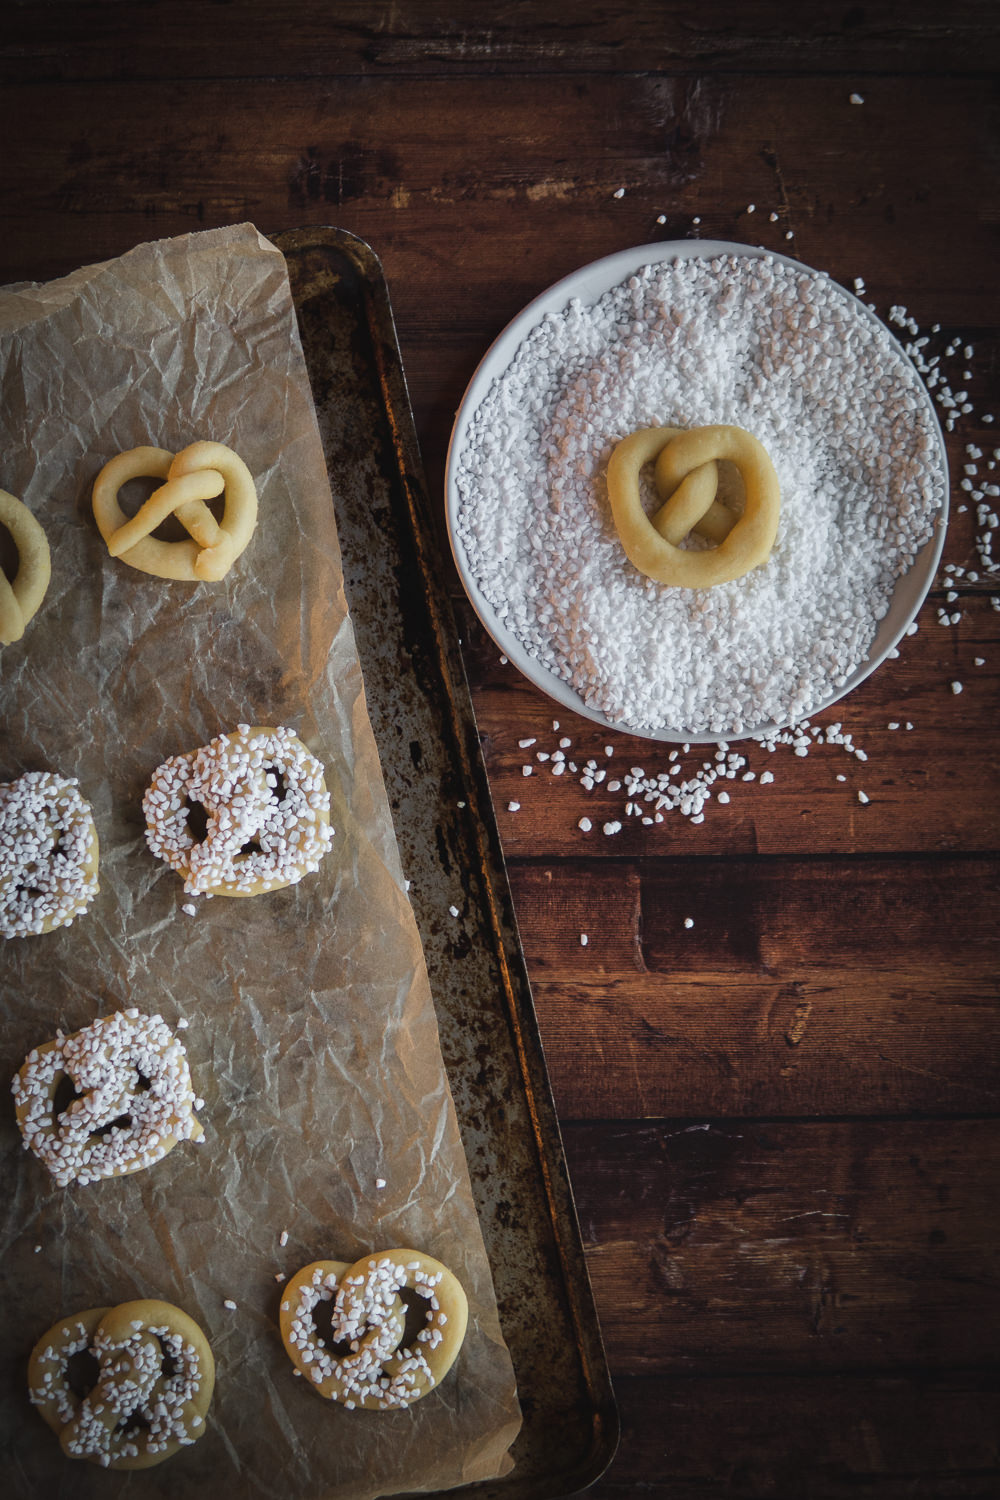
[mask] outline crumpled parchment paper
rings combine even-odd
[[[416,926],[405,892],[344,593],[332,500],[282,255],[250,225],[149,244],[55,282],[0,291],[0,486],[21,497],[45,528],[53,551],[50,593],[20,642],[0,650],[0,781],[40,768],[76,777],[93,807],[101,843],[100,896],[69,929],[0,943],[0,1062],[9,1080],[32,1046],[126,1005],[190,1022],[182,1034],[203,1108],[204,1144],[183,1143],[155,1167],[129,1177],[61,1190],[20,1142],[11,1101],[2,1109],[5,1471],[19,1495],[203,1495],[364,1498],[453,1485],[504,1473],[521,1417],[447,1080]],[[319,872],[287,890],[251,899],[198,900],[196,916],[184,915],[181,880],[146,849],[140,799],[157,764],[242,722],[291,725],[325,765],[337,838]],[[163,1297],[197,1318],[214,1348],[218,1377],[206,1437],[160,1467],[130,1476],[67,1460],[26,1398],[25,1363],[34,1341],[60,1316],[141,1296]],[[470,1296],[470,1328],[458,1362],[440,1388],[405,1412],[348,1411],[317,1396],[293,1372],[276,1331],[282,1274],[320,1257],[352,1261],[371,1250],[414,1246],[452,1267]],[[209,585],[160,581],[109,557],[89,509],[94,476],[116,452],[147,444],[177,451],[200,437],[232,445],[255,474],[261,507],[257,533],[226,579]]]

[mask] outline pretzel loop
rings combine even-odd
[[[287,1353],[297,1368],[324,1398],[342,1402],[347,1408],[386,1409],[409,1406],[437,1385],[450,1369],[463,1342],[468,1318],[468,1302],[460,1283],[443,1264],[420,1252],[403,1249],[380,1252],[351,1264],[321,1260],[303,1268],[288,1282],[281,1305],[280,1326]],[[424,1302],[424,1323],[408,1345],[403,1344],[407,1312],[400,1293],[409,1292],[416,1303]],[[329,1343],[321,1339],[314,1314],[321,1302],[333,1300]]]
[[[780,487],[766,449],[749,433],[735,426],[715,425],[696,429],[658,428],[640,429],[619,443],[609,461],[607,479],[613,519],[626,554],[639,571],[658,582],[689,588],[706,588],[741,577],[767,560],[774,542],[780,514]],[[735,467],[742,481],[745,496],[742,515],[717,500],[720,461]],[[664,503],[651,517],[646,515],[639,494],[639,474],[644,464],[655,460],[656,488]],[[679,545],[693,528],[716,545],[706,550],[684,549]]]
[[[29,509],[18,498],[0,488],[0,523],[9,531],[18,555],[18,567],[12,582],[0,568],[0,644],[11,644],[21,638],[28,623],[37,611],[47,590],[51,575],[50,551],[44,530]]]
[[[251,474],[238,455],[221,443],[198,441],[175,455],[164,449],[143,446],[118,455],[101,470],[94,485],[92,509],[111,556],[120,557],[136,569],[161,577],[191,581],[219,581],[246,547],[257,525],[257,495]],[[118,502],[118,493],[129,480],[144,476],[166,481],[148,498],[134,517],[127,519]],[[168,516],[175,515],[189,533],[189,541],[164,542],[151,535]],[[205,502],[225,494],[222,522],[217,521]]]

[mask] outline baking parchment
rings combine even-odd
[[[445,1071],[420,943],[404,885],[344,594],[331,495],[282,255],[249,224],[150,244],[52,283],[0,291],[0,486],[21,497],[46,529],[52,551],[52,586],[21,641],[0,651],[0,781],[42,768],[77,777],[99,828],[101,894],[68,929],[0,943],[0,1065],[9,1079],[32,1046],[129,1004],[190,1025],[182,1034],[203,1108],[204,1143],[183,1143],[151,1170],[83,1187],[55,1188],[44,1166],[22,1149],[11,1102],[2,1108],[4,1335],[3,1457],[17,1494],[200,1496],[221,1485],[237,1495],[357,1499],[468,1482],[505,1473],[521,1417]],[[242,722],[290,725],[326,766],[336,838],[319,872],[290,889],[255,898],[202,900],[188,917],[180,879],[146,849],[140,799],[157,764]],[[176,1302],[205,1328],[218,1364],[207,1436],[164,1465],[129,1477],[68,1460],[26,1399],[25,1360],[35,1340],[60,1316],[142,1295]],[[374,1249],[414,1246],[452,1267],[470,1296],[470,1328],[457,1364],[438,1390],[405,1412],[351,1412],[318,1397],[293,1375],[277,1331],[281,1275],[319,1257],[351,1261]],[[89,508],[94,477],[114,454],[145,443],[175,451],[204,436],[233,446],[255,475],[261,507],[257,533],[226,579],[213,585],[160,581],[109,558]]]

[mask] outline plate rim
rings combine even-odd
[[[915,371],[923,404],[931,418],[943,480],[943,500],[932,524],[932,533],[905,573],[897,578],[888,612],[879,623],[869,653],[840,688],[811,706],[803,718],[808,721],[844,699],[886,660],[918,616],[936,577],[946,538],[950,505],[950,473],[944,432],[931,395],[904,348],[885,322],[854,293],[826,272],[768,247],[710,239],[658,241],[624,248],[577,268],[539,292],[503,327],[484,352],[470,378],[453,421],[445,463],[445,521],[451,553],[464,590],[478,620],[500,651],[534,687],[564,708],[612,732],[668,744],[712,745],[747,740],[764,740],[786,731],[803,720],[768,721],[751,729],[723,734],[687,731],[670,727],[650,731],[617,721],[590,707],[568,683],[531,656],[502,622],[478,589],[458,533],[460,500],[456,476],[458,457],[476,411],[497,378],[506,372],[518,349],[546,315],[563,312],[574,297],[590,307],[606,292],[647,265],[692,258],[709,259],[728,256],[775,261],[832,283],[893,346],[900,359]],[[900,586],[908,580],[917,592],[901,603]]]

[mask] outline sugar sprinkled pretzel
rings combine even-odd
[[[353,1265],[337,1261],[317,1261],[301,1269],[286,1285],[280,1309],[280,1332],[289,1358],[321,1396],[352,1408],[387,1409],[409,1406],[439,1384],[452,1366],[464,1339],[468,1318],[468,1302],[460,1283],[442,1263],[421,1252],[398,1248],[364,1257]],[[424,1301],[424,1323],[409,1345],[402,1345],[406,1318],[403,1290]],[[329,1344],[320,1337],[315,1314],[321,1303],[333,1301]]]
[[[650,428],[634,432],[617,445],[608,464],[607,479],[613,519],[626,554],[639,571],[658,582],[688,588],[707,588],[740,577],[767,560],[775,539],[780,513],[780,488],[771,460],[758,440],[741,428],[723,424],[692,429]],[[742,515],[729,514],[715,499],[718,480],[717,459],[734,464],[743,480],[745,502]],[[651,518],[646,515],[639,494],[639,474],[643,465],[656,459],[656,488],[665,502]],[[679,544],[691,529],[700,526],[716,545],[705,550],[683,549]]]
[[[144,1469],[158,1464],[202,1436],[214,1386],[214,1361],[210,1346],[197,1323],[174,1305],[154,1299],[139,1299],[114,1306],[89,1309],[56,1323],[35,1345],[28,1363],[29,1398],[57,1436],[66,1455],[116,1469]],[[71,1375],[71,1362],[88,1354],[97,1367],[88,1380],[80,1382]],[[82,1393],[74,1387],[82,1383],[88,1387]]]
[[[46,1165],[61,1187],[134,1173],[161,1160],[181,1139],[201,1140],[204,1131],[194,1112],[201,1102],[195,1098],[185,1049],[160,1016],[147,1016],[132,1008],[99,1020],[69,1036],[61,1035],[31,1051],[12,1083],[17,1119],[25,1145]]]
[[[289,728],[240,725],[234,733],[220,735],[201,749],[172,757],[157,769],[143,799],[149,849],[184,877],[184,890],[190,894],[256,895],[295,883],[316,870],[333,837],[329,816],[330,799],[321,765]],[[206,824],[204,832],[192,827],[191,814],[202,809]]]
[[[0,522],[10,534],[18,554],[17,572],[11,582],[0,569],[0,644],[10,644],[20,639],[26,626],[37,611],[47,590],[51,575],[50,549],[43,528],[24,503],[5,490],[0,489]]]
[[[200,440],[176,454],[154,447],[140,447],[117,455],[102,469],[95,482],[92,501],[96,521],[110,553],[140,570],[159,577],[192,581],[216,581],[222,578],[249,543],[257,522],[257,496],[253,479],[242,458],[223,444]],[[144,476],[166,481],[148,499],[133,518],[128,519],[118,503],[118,492],[127,481]],[[173,513],[189,533],[189,539],[173,542],[161,541],[150,534]],[[218,523],[205,502],[225,494],[223,518]]]
[[[98,839],[90,806],[80,794],[77,781],[48,772],[29,772],[13,782],[0,784],[0,935],[7,938],[42,934],[70,923],[87,908],[98,891]]]

